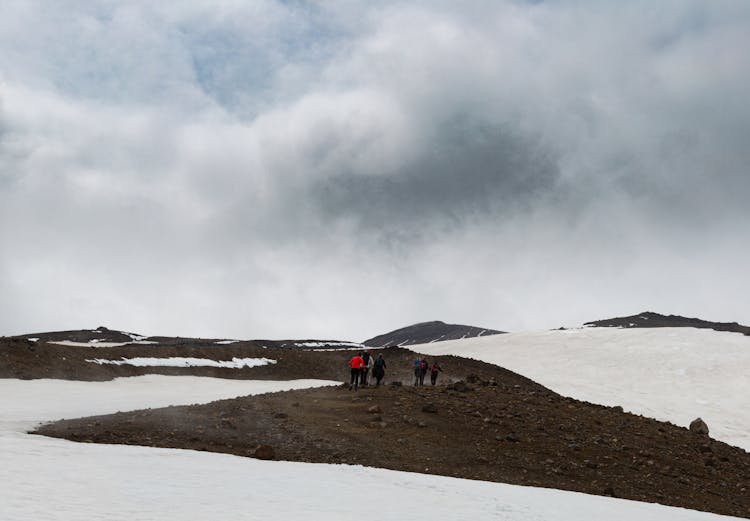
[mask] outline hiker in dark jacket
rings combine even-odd
[[[413,361],[413,367],[415,378],[414,382],[414,386],[418,386],[419,384],[421,372],[421,360],[418,358]]]
[[[385,373],[386,363],[381,353],[378,357],[374,362],[373,375],[376,379],[376,386],[379,386],[383,378]]]
[[[430,368],[431,383],[433,386],[436,385],[437,378],[439,372],[442,372],[442,368],[440,366],[437,361],[433,361],[433,362]]]

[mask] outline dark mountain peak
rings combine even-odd
[[[363,342],[367,347],[385,347],[400,346],[434,342],[499,334],[504,333],[497,330],[457,324],[450,324],[440,321],[427,321],[408,326],[374,337]]]
[[[425,321],[427,322],[422,322],[414,324],[401,329],[406,329],[413,328],[431,326],[437,326],[446,325],[446,323],[442,321]]]
[[[741,325],[736,322],[716,322],[708,321],[697,318],[686,317],[678,315],[665,315],[650,311],[646,311],[635,315],[599,320],[585,323],[584,326],[601,327],[642,328],[675,327],[689,327],[705,329],[712,329],[718,331],[736,332],[750,335],[750,327]]]

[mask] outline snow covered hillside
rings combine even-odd
[[[88,444],[29,435],[22,432],[40,421],[161,405],[213,400],[231,396],[326,384],[322,381],[240,381],[153,375],[102,382],[0,379],[0,519],[5,521],[86,520],[96,519],[133,520],[263,519],[268,521],[296,519],[351,520],[356,504],[350,499],[364,496],[378,501],[380,519],[457,520],[497,519],[510,521],[545,520],[576,521],[582,520],[707,521],[733,518],[682,509],[583,494],[350,466],[263,461],[219,454],[182,450]]]
[[[415,351],[436,355],[451,354],[487,361],[519,373],[561,394],[604,405],[620,405],[628,411],[685,426],[698,416],[706,421],[714,438],[750,451],[750,337],[734,333],[688,328],[630,329],[599,328],[517,333],[412,346]]]

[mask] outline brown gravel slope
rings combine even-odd
[[[41,428],[36,433],[79,441],[176,447],[294,461],[358,464],[400,470],[570,490],[612,496],[750,518],[750,453],[669,424],[560,396],[524,378],[493,366],[446,356],[441,363],[455,372],[469,367],[481,370],[463,392],[461,383],[436,387],[388,386],[351,391],[345,386],[285,392],[220,401],[200,406],[174,407],[58,422]],[[400,350],[389,353],[391,361],[407,362],[410,353]]]

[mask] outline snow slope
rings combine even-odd
[[[735,333],[689,328],[624,329],[606,328],[583,328],[579,329],[519,333],[411,346],[416,351],[433,355],[451,354],[487,361],[521,374],[561,394],[603,405],[621,405],[628,411],[685,426],[698,416],[707,422],[712,437],[750,451],[750,337]]]
[[[77,443],[25,434],[23,430],[40,421],[97,414],[139,408],[208,401],[220,398],[329,383],[311,380],[284,382],[222,380],[206,378],[149,375],[103,382],[78,382],[47,380],[0,380],[0,517],[3,521],[48,520],[193,520],[224,519],[277,521],[294,519],[347,520],[358,517],[352,497],[376,498],[381,511],[377,518],[387,520],[463,520],[492,519],[514,521],[558,520],[563,521],[597,520],[626,521],[709,521],[733,518],[662,506],[546,489],[531,488],[351,466],[262,461],[225,455],[182,450]]]

